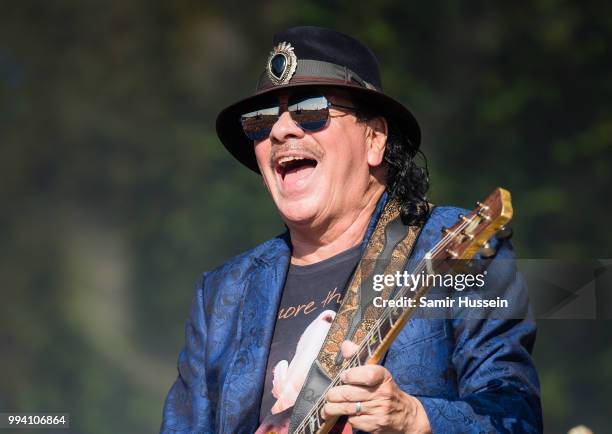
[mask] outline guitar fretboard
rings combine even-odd
[[[366,364],[379,362],[377,360],[373,361],[374,356],[390,336],[392,331],[401,328],[415,309],[414,307],[385,307],[379,319],[373,323],[354,355],[343,363],[341,371]],[[334,377],[324,394],[315,404],[299,426],[295,429],[294,434],[318,434],[325,422],[320,413],[326,402],[324,398],[328,390],[342,384],[339,375]],[[442,252],[447,251],[447,246],[457,233],[453,231],[446,234],[425,256],[415,268],[414,274],[420,273],[428,268],[428,263]],[[397,302],[409,294],[417,300],[424,296],[430,287],[422,285],[416,289],[404,286],[398,290],[393,298]],[[455,230],[459,231],[469,224],[469,220],[462,223],[464,224]]]
[[[436,272],[449,271],[444,262],[448,259],[471,259],[478,249],[482,248],[490,238],[512,218],[513,211],[509,192],[499,187],[482,203],[477,202],[477,207],[467,216],[460,215],[457,223],[450,228],[443,229],[443,238],[419,261],[412,274],[419,274],[423,272],[433,273],[433,261],[442,266],[437,267]],[[392,298],[396,303],[388,303],[380,316],[370,327],[353,356],[345,360],[342,364],[340,372],[362,365],[378,363],[397,335],[416,309],[419,300],[426,294],[430,287],[425,282],[416,288],[405,286],[398,289]],[[342,384],[339,373],[331,381],[328,387],[322,394],[292,434],[318,434],[327,433],[333,427],[335,420],[322,420],[320,413],[326,402],[325,397],[330,389]],[[416,301],[408,306],[397,302],[408,295]],[[388,307],[390,304],[398,307]]]

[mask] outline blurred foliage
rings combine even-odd
[[[612,93],[610,45],[612,26],[612,3],[600,1],[537,0],[525,3],[442,0],[432,2],[268,1],[258,2],[62,1],[3,2],[0,18],[0,237],[0,269],[3,302],[0,306],[0,411],[70,411],[74,433],[155,432],[159,427],[164,396],[175,376],[175,358],[183,342],[182,327],[197,274],[283,230],[259,178],[232,160],[216,138],[213,121],[220,108],[251,92],[268,53],[273,32],[297,24],[329,25],[369,43],[383,66],[385,90],[410,106],[420,121],[431,172],[431,200],[468,207],[499,184],[513,191],[517,249],[522,257],[609,257],[612,233],[605,229],[610,213],[609,196],[612,135]],[[605,404],[612,390],[611,332],[604,321],[542,322],[535,355],[541,375],[547,432],[563,432],[581,422],[602,433],[609,427]]]

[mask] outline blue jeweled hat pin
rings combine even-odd
[[[289,42],[280,42],[270,53],[266,68],[269,79],[276,85],[280,85],[287,84],[295,72],[297,65],[297,58],[294,52],[294,49]]]

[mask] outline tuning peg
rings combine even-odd
[[[478,252],[482,258],[487,259],[493,257],[497,252],[497,250],[489,245],[489,243],[485,243],[482,248]]]
[[[476,214],[480,217],[487,221],[491,220],[491,217],[488,215],[482,212],[482,209],[480,209]]]
[[[477,201],[475,205],[481,209],[486,210],[490,208],[488,205],[486,205],[479,201]]]
[[[458,256],[458,254],[454,251],[447,248],[446,250],[445,248],[445,253],[446,253],[454,259],[456,259]]]
[[[506,240],[512,238],[513,234],[513,230],[510,228],[503,226],[496,234],[496,238],[499,240]]]
[[[450,234],[451,232],[451,230],[449,228],[443,227],[442,226],[441,231],[442,235],[445,236]]]
[[[461,235],[462,235],[469,239],[470,240],[474,239],[474,235],[470,233],[466,232],[465,228],[464,230],[461,231]]]

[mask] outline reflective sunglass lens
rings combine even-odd
[[[245,130],[245,134],[250,140],[257,141],[263,140],[269,136],[271,131],[271,128],[264,128],[253,131],[249,131]]]
[[[303,93],[294,95],[289,98],[287,109],[291,117],[303,130],[310,131],[318,131],[326,126],[329,118],[329,103],[325,96],[318,94],[305,94]],[[261,109],[241,115],[241,122],[245,135],[251,140],[262,140],[268,137],[274,124],[278,119],[280,110],[278,106],[275,106],[267,108]]]
[[[272,127],[278,118],[279,109],[278,106],[258,110],[241,115],[241,122],[245,135],[251,140],[261,140],[269,136]]]
[[[327,109],[328,105],[328,101],[326,97],[322,95],[318,94],[298,94],[290,97],[288,103],[288,110],[292,112],[299,110],[307,110],[311,111],[314,110]]]
[[[325,127],[327,123],[329,115],[328,107],[329,105],[327,99],[321,95],[297,95],[289,99],[287,108],[293,120],[298,123],[301,128],[308,131],[316,131]]]

